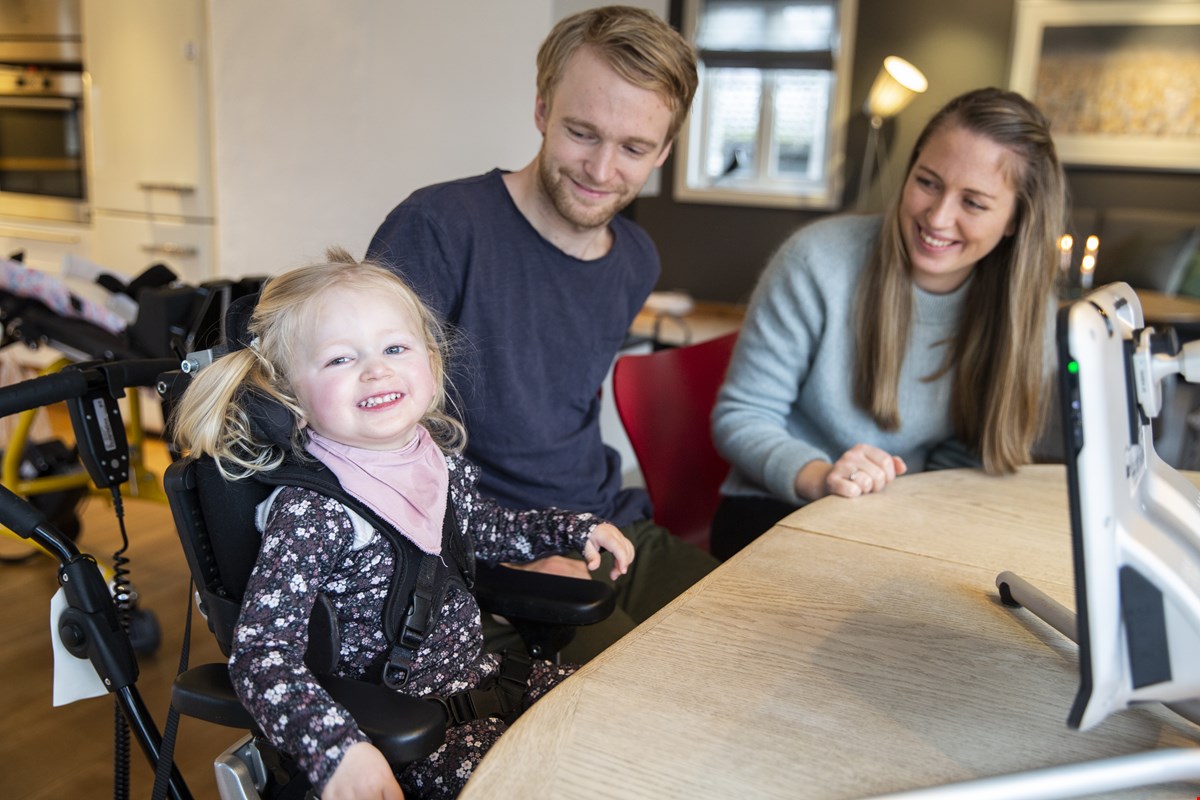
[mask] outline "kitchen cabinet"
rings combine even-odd
[[[183,281],[194,284],[213,278],[210,266],[213,262],[214,233],[212,223],[186,222],[171,218],[130,215],[107,215],[98,213],[94,216],[91,246],[92,260],[105,268],[134,277],[152,264],[161,263],[169,267]]]
[[[8,258],[19,252],[24,254],[23,263],[30,267],[52,274],[59,274],[62,270],[63,257],[69,255],[87,256],[90,250],[91,231],[87,225],[79,224],[41,222],[6,218],[0,221],[0,258]]]
[[[208,92],[209,74],[204,0],[84,0],[82,15],[85,69],[89,77],[86,105],[91,136],[90,182],[95,260],[102,265],[133,274],[154,261],[164,261],[191,280],[203,280],[215,275],[212,228],[214,214]]]

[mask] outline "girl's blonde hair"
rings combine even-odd
[[[245,345],[219,358],[194,376],[170,419],[169,430],[177,446],[186,454],[212,456],[224,477],[236,479],[276,468],[289,453],[305,459],[305,435],[297,422],[304,416],[287,371],[297,357],[297,348],[313,319],[322,296],[334,289],[360,290],[395,298],[397,314],[406,314],[423,333],[436,388],[432,403],[420,422],[444,451],[457,453],[465,446],[466,430],[447,410],[445,355],[449,347],[444,327],[407,284],[393,272],[369,261],[357,261],[340,247],[329,248],[324,262],[298,268],[268,280],[247,323]],[[263,431],[271,426],[258,419],[271,405],[287,411],[288,446]]]
[[[1048,403],[1045,333],[1057,269],[1057,240],[1064,230],[1067,204],[1065,181],[1046,118],[1032,103],[1015,93],[989,87],[967,93],[951,101],[930,120],[916,142],[906,170],[906,181],[930,137],[941,130],[960,129],[981,135],[1014,153],[1010,178],[1016,194],[1015,232],[979,261],[974,270],[956,338],[947,350],[947,360],[931,380],[953,368],[951,413],[956,435],[979,455],[987,472],[1005,473],[1030,460],[1031,448],[1042,427]],[[900,229],[899,212],[901,197],[896,196],[886,212],[880,238],[857,293],[857,354],[854,373],[855,399],[885,431],[899,428],[899,375],[908,340],[914,300],[911,267]]]

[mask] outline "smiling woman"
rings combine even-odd
[[[918,286],[928,292],[945,293],[958,288],[970,275],[975,264],[1015,231],[1016,196],[1012,181],[1011,150],[986,137],[958,127],[945,129],[932,136],[909,173],[903,188],[899,206],[900,230],[909,260],[912,280]]]
[[[733,466],[712,530],[713,553],[727,558],[796,507],[831,493],[851,498],[883,490],[902,474],[949,465],[979,465],[992,473],[1005,473],[1026,462],[1043,422],[1052,354],[1056,242],[1063,229],[1065,198],[1063,176],[1044,116],[1019,94],[984,88],[955,98],[929,121],[910,156],[903,189],[883,216],[843,216],[824,219],[795,233],[777,252],[757,286],[713,419],[716,448]]]

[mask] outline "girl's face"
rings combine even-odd
[[[940,129],[929,138],[906,179],[899,207],[900,228],[911,264],[913,282],[927,292],[948,293],[962,285],[977,262],[995,248],[1002,238],[1015,233],[1016,193],[1009,176],[1018,166],[1018,156],[1007,148],[981,135],[956,127]]]
[[[290,377],[305,416],[304,423],[324,437],[343,444],[371,450],[397,450],[410,442],[436,394],[435,380],[423,334],[417,323],[404,313],[393,295],[356,289],[337,289],[325,295],[319,302],[306,337],[299,344]]]

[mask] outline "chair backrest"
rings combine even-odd
[[[719,488],[727,473],[728,465],[717,453],[712,442],[710,416],[737,337],[737,331],[701,343],[662,350],[646,355],[629,355],[619,358],[614,368],[613,391],[616,407],[638,460],[654,509],[654,520],[679,537],[707,550],[709,527],[719,501]]]
[[[164,474],[164,486],[177,530],[210,629],[224,654],[230,656],[234,633],[246,587],[258,557],[261,535],[254,523],[256,506],[268,497],[274,487],[254,480],[228,481],[222,476],[211,457],[180,459],[169,465]],[[323,674],[332,670],[338,659],[338,636],[335,610],[327,597],[320,595],[309,619],[306,662],[315,672]]]
[[[169,465],[164,475],[164,486],[180,540],[207,618],[208,624],[223,652],[229,655],[234,629],[247,582],[257,558],[261,537],[254,524],[255,506],[270,494],[271,488],[255,481],[225,481],[210,458],[177,460]]]

